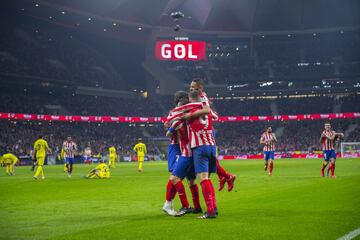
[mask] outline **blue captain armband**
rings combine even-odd
[[[175,131],[176,130],[172,127],[168,128],[168,130],[170,133],[174,133]]]

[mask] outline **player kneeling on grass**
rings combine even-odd
[[[18,161],[18,159],[14,154],[10,153],[7,153],[0,157],[0,163],[5,165],[6,169],[6,174],[10,176],[13,175],[15,175],[14,167],[15,165]]]
[[[103,160],[101,159],[99,162],[101,163],[99,164],[87,174],[84,178],[91,179],[105,179],[110,178],[110,174],[109,167],[105,164]]]

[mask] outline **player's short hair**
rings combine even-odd
[[[141,142],[142,140],[142,138],[138,138],[138,142]]]
[[[324,125],[329,124],[330,125],[332,124],[328,121],[324,123]]]
[[[38,138],[41,139],[44,137],[42,135],[38,135]]]
[[[200,92],[196,90],[191,90],[193,91],[190,91],[188,95],[189,97],[190,98],[196,100],[200,100]]]
[[[200,78],[195,78],[191,81],[194,82],[200,87],[203,87],[204,85],[204,83],[202,79]]]
[[[181,91],[177,91],[174,95],[175,106],[177,106],[180,101],[183,104],[181,105],[188,103],[189,101],[189,97],[187,92],[180,90]]]

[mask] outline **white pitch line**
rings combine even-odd
[[[355,230],[350,232],[347,234],[337,239],[338,240],[350,240],[354,238],[359,235],[360,235],[360,228],[359,228]]]

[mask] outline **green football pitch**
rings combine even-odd
[[[229,193],[226,188],[221,192],[217,192],[219,215],[217,219],[196,219],[197,215],[190,214],[180,218],[171,217],[164,214],[161,209],[165,199],[165,188],[168,176],[166,162],[144,163],[144,173],[137,173],[137,165],[133,163],[118,163],[116,169],[112,170],[110,180],[86,180],[81,177],[92,167],[75,164],[73,178],[68,178],[62,170],[62,166],[45,166],[46,180],[34,180],[29,167],[16,167],[16,176],[6,176],[4,167],[0,173],[0,239],[160,239],[312,239],[336,239],[360,227],[360,159],[339,159],[336,168],[337,179],[320,178],[321,160],[307,159],[281,159],[275,161],[274,176],[270,178],[263,170],[263,161],[257,160],[221,161],[224,168],[237,175],[236,189]],[[216,189],[218,186],[217,175],[212,177]],[[179,209],[179,202],[176,196],[175,205]],[[188,198],[191,203],[191,196],[187,188]],[[200,195],[203,208],[205,208],[202,195]]]

